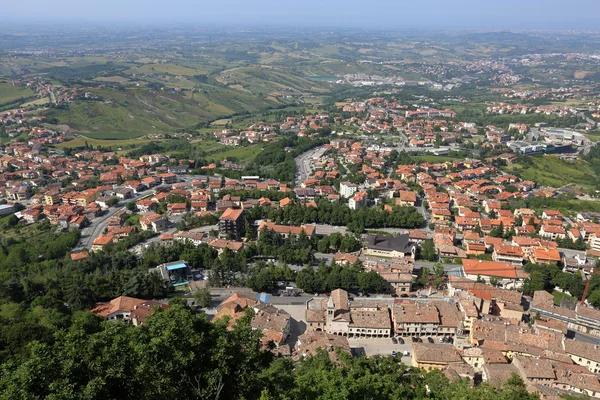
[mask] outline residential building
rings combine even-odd
[[[258,233],[259,237],[265,230],[272,231],[280,235],[285,238],[289,238],[292,234],[293,235],[297,236],[303,233],[309,237],[314,236],[315,230],[315,226],[311,225],[302,225],[298,227],[296,226],[280,225],[267,221],[263,221],[260,225],[258,229]]]
[[[462,359],[453,345],[441,344],[418,343],[412,343],[412,353],[411,358],[413,367],[424,369],[428,371],[435,369],[442,370],[451,365],[458,365],[462,364]]]
[[[174,239],[183,242],[187,242],[191,243],[195,246],[199,246],[203,241],[205,238],[205,234],[200,232],[190,232],[187,231],[183,232],[179,232],[174,235]]]
[[[100,303],[96,304],[96,307],[91,310],[92,313],[108,320],[128,320],[131,313],[136,306],[143,304],[148,301],[140,299],[124,296],[120,296],[107,303]]]
[[[399,192],[399,196],[395,201],[396,204],[402,206],[416,206],[417,202],[417,197],[416,193],[412,191],[400,190]]]
[[[488,284],[493,276],[498,280],[498,284],[507,289],[521,287],[524,281],[529,276],[523,271],[522,267],[516,266],[512,264],[500,262],[468,259],[462,259],[462,265],[457,272],[460,276],[475,281],[479,278],[483,279]]]
[[[140,218],[140,228],[144,231],[151,230],[156,233],[161,232],[167,229],[168,220],[163,216],[153,212],[151,212],[144,215]]]
[[[219,254],[227,248],[234,252],[239,252],[245,247],[243,242],[227,240],[223,239],[213,239],[209,244],[209,246],[217,250]]]
[[[219,236],[223,238],[229,238],[237,240],[241,239],[245,231],[244,210],[238,209],[228,208],[221,216],[219,222]]]
[[[353,196],[354,194],[358,189],[358,185],[345,181],[347,182],[340,182],[340,187],[339,192],[341,196],[345,198],[349,198]]]
[[[108,245],[114,242],[115,240],[114,236],[110,234],[106,235],[101,235],[96,238],[93,240],[91,250],[94,251],[101,251],[105,245]]]
[[[391,309],[391,316],[395,333],[396,335],[405,336],[428,336],[437,335],[440,321],[438,309],[433,305],[410,302],[396,305]]]
[[[492,256],[493,260],[497,262],[512,263],[512,264],[521,265],[523,264],[523,252],[519,246],[507,245],[508,244],[503,244],[499,246],[494,246],[494,250]]]

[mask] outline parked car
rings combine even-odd
[[[434,342],[433,338],[429,337],[427,339],[429,343],[434,343]]]
[[[397,352],[396,351],[392,351],[391,354],[391,355],[395,357],[397,354]]]
[[[403,354],[405,356],[409,356],[410,354],[410,352],[408,351],[404,351]]]
[[[399,338],[397,339],[399,344],[403,344],[406,342],[401,338]]]
[[[394,344],[398,344],[398,340],[394,337],[390,338],[392,339],[392,343]]]
[[[402,294],[399,296],[403,298],[408,298],[409,297],[408,294],[404,294],[406,293]]]

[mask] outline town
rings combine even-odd
[[[565,42],[537,54],[539,36],[531,33],[509,53],[501,34],[479,39],[480,46],[442,34],[435,40],[383,39],[374,34],[327,37],[328,33],[312,33],[290,45],[288,32],[196,33],[199,42],[183,44],[175,30],[166,35],[114,27],[114,45],[98,39],[83,46],[59,38],[56,53],[38,44],[50,40],[39,33],[30,44],[11,32],[13,44],[0,53],[0,287],[0,398],[120,398],[121,385],[135,398],[336,398],[386,398],[600,398],[600,101],[595,36],[560,35]],[[380,395],[370,381],[353,393],[353,373],[361,380],[382,379]],[[394,46],[410,50],[410,56],[399,56]]]
[[[293,184],[249,175],[236,179],[211,173],[217,165],[200,166],[206,175],[192,174],[194,160],[173,160],[166,154],[144,154],[136,158],[109,151],[83,150],[67,155],[48,149],[65,139],[62,135],[37,127],[30,128],[27,141],[7,144],[1,159],[5,204],[0,210],[14,228],[46,223],[53,232],[78,231],[80,237],[69,258],[82,263],[94,253],[126,249],[143,259],[177,244],[185,248],[180,261],[159,263],[148,270],[168,286],[212,293],[208,306],[219,300],[213,319],[227,315],[232,323],[253,309],[252,327],[263,332],[264,347],[273,342],[277,356],[299,358],[325,348],[335,357],[335,347],[354,355],[391,354],[418,368],[441,369],[449,378],[468,377],[501,385],[514,373],[522,377],[532,392],[547,393],[575,392],[598,397],[600,311],[591,307],[600,301],[600,287],[590,285],[600,248],[598,212],[563,212],[545,205],[547,199],[585,194],[535,184],[503,170],[520,156],[505,142],[531,129],[523,125],[504,133],[487,126],[485,136],[498,155],[482,159],[472,158],[440,162],[418,162],[410,149],[454,143],[468,125],[436,118],[455,118],[452,110],[407,111],[393,114],[393,125],[382,123],[397,105],[379,98],[343,106],[345,112],[363,113],[373,107],[368,120],[337,120],[326,115],[287,118],[276,130],[294,130],[317,146],[296,157],[296,175]],[[169,307],[165,302],[121,296],[92,308],[93,313],[109,320],[124,319],[140,326],[155,307]],[[354,126],[366,133],[393,133],[404,140],[393,146],[382,146],[352,135],[322,140],[319,131],[332,123]],[[274,127],[256,123],[238,136],[230,130],[215,131],[214,137],[227,145],[278,141]],[[211,266],[206,257],[240,257],[248,264]],[[218,168],[243,171],[244,166],[227,161]],[[568,143],[575,148],[588,145],[585,139]],[[552,130],[540,129],[538,134],[553,139]]]

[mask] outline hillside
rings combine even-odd
[[[59,109],[53,110],[50,115],[57,118],[60,123],[68,125],[77,132],[86,133],[86,136],[104,138],[134,137],[149,133],[171,131],[192,126],[198,123],[238,114],[249,113],[277,106],[277,102],[230,89],[216,89],[210,92],[204,91],[194,91],[156,90],[145,88],[126,89],[112,88],[90,89],[92,94],[101,98],[101,100],[79,101],[69,103],[65,110]]]

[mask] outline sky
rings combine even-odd
[[[211,0],[27,0],[25,8],[21,2],[0,0],[2,15],[9,16],[9,21],[32,20],[50,23],[69,21],[139,24],[163,24],[186,23],[227,26],[273,26],[342,27],[413,29],[497,29],[600,30],[600,0],[371,0]]]

